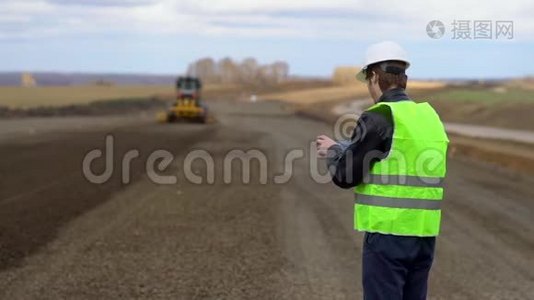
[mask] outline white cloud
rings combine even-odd
[[[233,0],[17,0],[4,0],[0,5],[0,38],[44,38],[52,36],[80,36],[86,34],[130,33],[139,35],[146,34],[178,34],[182,33],[203,35],[242,36],[265,36],[354,38],[365,39],[389,38],[393,35],[402,36],[406,39],[425,39],[424,28],[429,20],[438,19],[450,24],[455,19],[466,19],[513,20],[517,31],[516,37],[534,39],[534,22],[528,13],[534,10],[534,2],[523,0],[515,0],[486,4],[476,0],[456,1],[425,1],[407,0],[403,1],[325,0],[259,0],[253,1]]]
[[[55,4],[77,6],[102,6],[106,7],[113,6],[122,7],[150,5],[158,2],[158,0],[46,0],[48,3]]]

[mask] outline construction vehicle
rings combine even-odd
[[[177,95],[171,107],[165,112],[158,113],[158,121],[165,123],[168,123],[178,121],[187,121],[205,123],[207,122],[207,107],[202,103],[201,96],[201,92],[202,84],[199,78],[187,76],[184,77],[180,76],[176,81],[176,89]]]

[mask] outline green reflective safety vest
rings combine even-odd
[[[393,132],[391,148],[387,155],[373,165],[362,183],[355,187],[355,208],[354,219],[355,229],[362,231],[407,236],[437,236],[439,233],[443,192],[442,183],[446,173],[446,156],[448,140],[443,124],[434,109],[427,103],[416,103],[412,101],[387,102],[381,102],[371,107],[367,111],[378,112],[393,120]],[[369,153],[368,161],[380,156],[376,153]]]

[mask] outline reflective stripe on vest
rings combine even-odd
[[[368,174],[363,180],[364,183],[371,184],[379,184],[402,185],[410,186],[427,187],[441,187],[443,183],[444,178],[440,177],[408,176],[410,175],[388,175],[372,174]]]
[[[395,208],[428,209],[429,210],[439,210],[441,206],[441,200],[422,199],[400,198],[367,195],[359,194],[354,197],[356,197],[355,202],[359,204],[364,204],[366,205],[377,206]]]
[[[388,103],[379,103],[367,110],[385,115],[392,118],[394,128],[391,148],[388,154],[372,165],[368,175],[364,178],[362,183],[355,188],[355,229],[362,231],[408,236],[438,236],[441,217],[441,201],[443,197],[443,181],[446,171],[446,155],[448,139],[438,115],[428,103],[416,103],[412,101],[401,101]]]

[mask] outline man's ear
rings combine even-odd
[[[375,73],[377,72],[372,71],[372,75],[371,80],[373,84],[377,84],[378,83],[379,75],[380,74]]]

